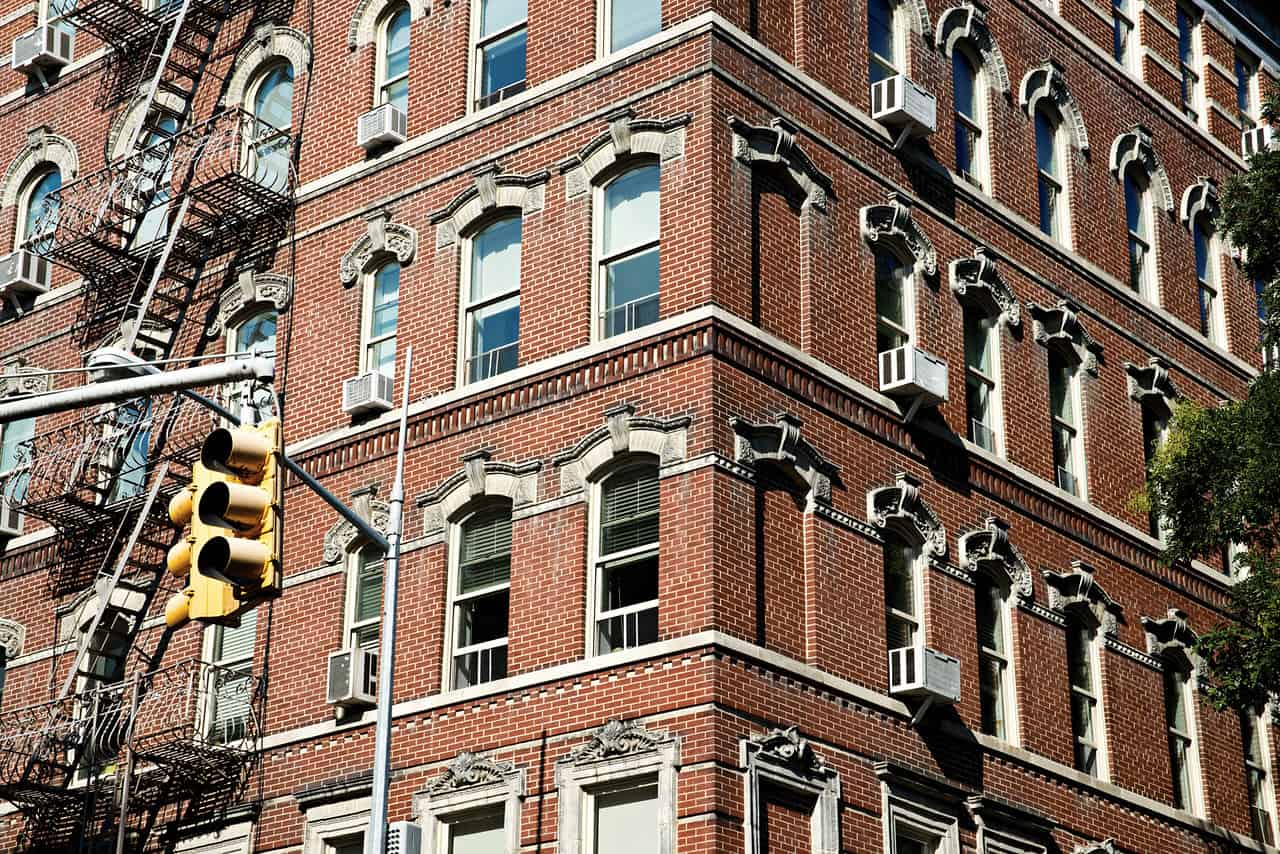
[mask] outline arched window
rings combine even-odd
[[[1173,794],[1173,806],[1199,815],[1203,814],[1200,786],[1199,754],[1196,736],[1195,697],[1191,690],[1189,668],[1185,663],[1166,657],[1164,663],[1164,704]]]
[[[658,321],[659,312],[660,170],[658,164],[647,164],[622,173],[600,188],[597,198],[597,290],[600,309],[600,337],[610,337]]]
[[[873,83],[906,71],[905,55],[905,45],[897,2],[893,0],[868,0],[867,8],[868,26],[869,81]]]
[[[659,479],[657,463],[645,461],[626,465],[612,472],[595,485],[595,499],[592,503],[593,527],[592,610],[595,653],[601,654],[654,642],[658,637],[659,591]]]
[[[1000,391],[1000,317],[983,311],[976,305],[968,304],[963,307],[963,316],[966,377],[966,410],[969,440],[992,453],[999,453],[1002,417]]]
[[[1055,481],[1062,490],[1078,497],[1085,497],[1086,489],[1084,440],[1081,412],[1080,365],[1059,347],[1050,347],[1048,353],[1052,435]]]
[[[1132,290],[1150,300],[1154,301],[1154,281],[1155,277],[1153,247],[1153,216],[1147,176],[1136,167],[1131,165],[1125,171],[1123,180],[1129,253],[1129,285]]]
[[[407,113],[411,13],[408,4],[398,4],[382,20],[378,42],[377,73],[377,104],[392,104],[401,111]]]
[[[1066,243],[1069,233],[1069,198],[1065,168],[1066,154],[1060,117],[1043,108],[1037,108],[1034,118],[1036,142],[1037,175],[1040,231],[1062,243]]]
[[[380,629],[384,556],[381,550],[373,546],[365,546],[347,554],[347,565],[346,603],[344,625],[344,648],[358,647],[377,650],[380,640]]]
[[[604,45],[606,54],[618,51],[660,31],[662,26],[662,0],[603,0]]]
[[[1087,625],[1077,617],[1069,617],[1066,632],[1066,639],[1074,752],[1074,767],[1080,771],[1102,779],[1106,779],[1106,758],[1101,675],[1098,663],[1098,649],[1100,642],[1096,628]]]
[[[962,42],[955,46],[952,55],[956,171],[964,179],[980,189],[986,189],[987,163],[987,142],[985,134],[985,96],[986,88],[982,66],[975,58],[968,45]]]
[[[175,118],[167,116],[159,119],[155,129],[146,138],[144,148],[146,153],[142,158],[142,169],[145,181],[154,187],[144,189],[154,189],[154,194],[139,226],[134,242],[135,248],[142,248],[155,241],[163,239],[168,236],[168,204],[172,179],[173,159],[170,155],[173,146],[161,144],[178,133],[178,125]]]
[[[1206,215],[1202,214],[1193,219],[1192,226],[1198,293],[1199,317],[1199,331],[1210,341],[1221,346],[1225,346],[1226,338],[1221,289],[1219,250],[1216,233]]]
[[[229,328],[227,345],[229,352],[241,354],[275,354],[278,313],[273,307],[256,312]],[[251,381],[240,385],[235,389],[232,409],[241,419],[243,424],[257,424],[271,417],[274,412],[273,393],[271,387]]]
[[[504,502],[471,513],[454,526],[455,535],[451,539],[451,646],[449,665],[452,688],[458,689],[502,678],[507,675],[507,661],[512,535],[511,505]]]
[[[876,353],[881,353],[909,344],[913,337],[913,321],[914,309],[912,268],[905,263],[893,252],[879,248],[874,252],[875,262],[875,291],[877,318],[876,325]]]
[[[46,209],[45,201],[53,194],[61,189],[62,175],[56,167],[40,172],[28,181],[27,187],[21,195],[15,246],[20,248],[25,242],[36,240],[50,235],[56,222],[57,201],[51,201],[52,215]]]
[[[391,261],[384,264],[365,279],[362,336],[363,337],[361,372],[377,371],[387,377],[395,377],[396,343],[401,268],[398,262]]]
[[[292,104],[295,72],[290,64],[282,62],[273,65],[264,71],[251,91],[252,114],[255,122],[250,134],[253,144],[256,180],[265,186],[274,189],[283,189],[288,182],[291,155],[290,134],[292,122]]]
[[[1014,707],[1015,694],[1012,670],[1012,637],[1009,602],[1009,585],[999,581],[986,572],[978,571],[975,588],[975,604],[979,662],[979,677],[982,732],[1003,740],[1012,741],[1016,726]]]
[[[884,548],[884,571],[887,650],[891,650],[915,646],[924,639],[921,618],[923,607],[923,593],[920,575],[920,551],[896,536],[887,536]]]
[[[470,261],[463,299],[464,360],[463,382],[476,382],[512,369],[518,364],[519,307],[522,221],[518,214],[492,223],[469,239]]]

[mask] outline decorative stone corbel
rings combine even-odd
[[[767,127],[754,126],[735,116],[729,116],[728,122],[732,131],[733,158],[749,166],[760,164],[774,166],[792,182],[805,197],[804,207],[825,211],[832,188],[832,178],[822,173],[796,142],[798,126],[783,117],[774,118]]]
[[[1169,608],[1164,619],[1156,619],[1144,616],[1140,620],[1146,634],[1147,652],[1154,657],[1159,658],[1172,654],[1180,656],[1193,665],[1198,660],[1194,653],[1194,648],[1199,636],[1190,627],[1187,614],[1179,608]]]
[[[1127,376],[1128,397],[1144,405],[1153,405],[1161,409],[1166,416],[1172,414],[1174,403],[1183,398],[1169,377],[1169,364],[1160,357],[1150,357],[1145,367],[1125,361],[1124,366]]]
[[[1045,570],[1043,575],[1048,586],[1050,609],[1065,613],[1074,613],[1085,618],[1096,627],[1100,627],[1104,635],[1114,637],[1118,634],[1118,622],[1124,613],[1122,607],[1112,599],[1095,580],[1093,567],[1081,560],[1072,560],[1070,573],[1059,573]]]
[[[984,247],[976,247],[971,258],[954,259],[949,266],[951,291],[962,301],[969,301],[979,306],[990,316],[999,316],[1008,327],[1017,328],[1021,323],[1021,306],[1011,288],[1000,275],[996,263]]]
[[[1174,212],[1174,198],[1169,178],[1161,160],[1153,148],[1151,131],[1141,124],[1136,124],[1127,132],[1116,137],[1110,149],[1109,164],[1111,173],[1117,181],[1123,181],[1125,172],[1130,164],[1136,163],[1140,165],[1157,195],[1161,207],[1171,216]]]
[[[860,227],[863,238],[874,248],[886,247],[903,259],[912,258],[917,270],[933,277],[937,272],[937,257],[933,244],[912,217],[912,203],[895,192],[890,192],[886,203],[860,208]]]
[[[905,472],[897,472],[894,485],[875,488],[867,493],[867,521],[878,529],[890,531],[920,547],[923,554],[929,558],[940,559],[945,556],[947,549],[947,536],[942,521],[921,497],[921,480]]]
[[[0,375],[0,397],[22,394],[38,394],[50,391],[53,385],[52,377],[44,369],[28,365],[24,359],[19,358],[5,364]]]
[[[542,210],[545,202],[545,189],[551,175],[546,169],[529,175],[502,172],[499,164],[491,163],[473,172],[473,184],[452,200],[447,206],[431,215],[430,220],[436,227],[436,249],[453,245],[461,235],[466,235],[490,214],[499,209],[519,210],[522,216],[527,216]]]
[[[1010,76],[1001,51],[990,30],[986,18],[986,9],[978,3],[966,1],[946,9],[938,19],[935,41],[946,57],[951,58],[958,42],[966,41],[973,45],[981,56],[993,88],[1008,95],[1011,89]]]
[[[537,477],[542,462],[535,460],[517,464],[492,460],[492,452],[487,449],[479,449],[462,455],[463,468],[432,490],[421,496],[417,503],[423,512],[425,537],[436,542],[444,536],[450,519],[470,502],[480,498],[505,498],[510,500],[513,510],[535,503],[537,499]]]
[[[1033,599],[1033,585],[1032,572],[1022,555],[1008,538],[1009,524],[998,517],[989,516],[984,519],[983,527],[961,535],[958,542],[960,568],[967,572],[985,571],[1002,580],[1023,600]]]
[[[692,119],[692,114],[684,114],[668,119],[638,119],[630,108],[624,108],[606,116],[608,129],[559,165],[559,170],[566,177],[566,199],[572,199],[584,195],[603,173],[619,161],[634,157],[656,157],[662,163],[684,156],[685,129]]]
[[[840,780],[837,771],[823,761],[794,726],[784,729],[776,729],[740,742],[740,761],[747,773],[744,781],[746,844],[746,854],[764,854],[768,848],[762,833],[763,823],[761,818],[768,803],[763,793],[773,786],[814,800],[814,805],[810,822],[811,848],[813,854],[840,854],[839,822]]]
[[[1033,321],[1033,340],[1045,346],[1060,346],[1069,348],[1080,365],[1091,374],[1096,376],[1098,372],[1098,362],[1103,350],[1102,345],[1091,336],[1083,325],[1079,317],[1080,307],[1072,301],[1064,299],[1052,306],[1044,306],[1033,302],[1026,305]]]
[[[372,272],[386,260],[394,260],[402,265],[410,264],[416,255],[418,244],[417,230],[405,224],[391,221],[391,210],[382,207],[366,216],[367,228],[365,234],[358,238],[342,257],[340,267],[340,277],[345,288],[355,284],[361,275]]]
[[[1053,60],[1049,60],[1026,73],[1019,88],[1019,101],[1027,116],[1034,121],[1036,111],[1041,101],[1046,99],[1052,102],[1067,128],[1075,148],[1083,153],[1089,150],[1089,141],[1082,111],[1067,85],[1064,68]]]
[[[22,624],[12,620],[0,618],[0,648],[4,650],[6,660],[12,661],[23,653],[26,629]]]
[[[340,563],[356,546],[361,537],[359,530],[348,521],[342,520],[332,526],[324,536],[323,553],[324,562],[330,565]],[[374,499],[374,490],[368,486],[353,493],[351,505],[358,515],[376,529],[386,531],[389,519],[389,504]]]
[[[758,424],[739,417],[731,417],[729,423],[735,434],[735,461],[751,468],[766,463],[780,473],[807,499],[830,505],[832,481],[838,479],[839,468],[827,459],[801,435],[802,421],[789,413],[779,413],[773,423]]]

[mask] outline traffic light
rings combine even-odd
[[[171,500],[169,513],[176,525],[190,525],[190,535],[171,549],[167,560],[171,573],[188,579],[187,588],[171,599],[166,611],[166,622],[174,628],[192,619],[208,623],[237,624],[241,613],[267,599],[278,596],[282,588],[281,555],[283,478],[278,461],[282,450],[280,422],[274,419],[252,427],[214,430],[203,443],[200,462],[193,465],[193,483]]]

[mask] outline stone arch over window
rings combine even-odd
[[[1194,649],[1199,636],[1189,625],[1188,615],[1179,609],[1170,607],[1164,619],[1159,619],[1143,616],[1141,622],[1146,636],[1147,650],[1150,655],[1162,661],[1172,661],[1177,666],[1193,673],[1200,672],[1201,659]]]
[[[38,394],[50,391],[53,387],[53,376],[44,368],[33,366],[19,358],[5,364],[0,372],[0,396]]]
[[[1144,367],[1125,361],[1124,366],[1127,376],[1127,391],[1130,398],[1143,405],[1155,405],[1166,417],[1172,415],[1175,404],[1183,398],[1169,376],[1169,364],[1159,357],[1151,357]]]
[[[429,12],[430,4],[427,0],[358,0],[348,27],[347,44],[351,51],[374,42],[380,20],[389,8],[399,2],[407,2],[410,12],[410,21],[417,21]]]
[[[1069,353],[1075,362],[1096,377],[1103,348],[1086,330],[1079,317],[1080,307],[1068,300],[1061,300],[1051,308],[1035,303],[1027,303],[1027,309],[1033,321],[1033,337],[1036,342],[1048,347],[1058,347]]]
[[[630,454],[648,454],[657,457],[660,466],[672,465],[686,460],[687,430],[693,419],[687,415],[664,419],[636,416],[634,407],[629,404],[620,404],[605,410],[606,424],[590,433],[572,448],[555,456],[553,461],[560,471],[560,489],[562,495],[582,493],[589,482],[615,459]]]
[[[1049,590],[1049,604],[1051,609],[1078,617],[1091,627],[1100,628],[1103,634],[1113,638],[1117,636],[1119,622],[1123,615],[1123,608],[1110,597],[1096,580],[1093,567],[1081,560],[1072,560],[1070,572],[1060,573],[1046,570],[1043,574]]]
[[[134,132],[144,119],[144,111],[148,103],[145,93],[129,101],[125,107],[113,119],[104,144],[104,153],[108,162],[114,162],[124,158],[133,152],[128,151],[128,144]],[[184,105],[181,99],[171,93],[157,90],[156,97],[157,103],[176,112],[183,112]]]
[[[1087,152],[1089,148],[1088,135],[1082,112],[1067,84],[1064,70],[1054,60],[1050,60],[1029,71],[1022,80],[1019,89],[1019,103],[1029,118],[1034,119],[1037,110],[1046,99],[1053,105],[1052,111],[1060,115],[1068,131],[1073,145],[1082,153]]]
[[[995,261],[984,247],[976,247],[971,258],[954,259],[949,265],[950,289],[960,301],[978,306],[989,317],[999,317],[1006,326],[1014,330],[1021,326],[1021,306],[1012,289],[1000,274]]]
[[[537,478],[542,462],[530,461],[518,464],[493,460],[491,451],[481,449],[462,456],[463,468],[448,478],[434,489],[420,496],[417,503],[424,513],[424,536],[431,542],[443,542],[451,520],[478,499],[501,497],[509,499],[513,512],[537,502]]]
[[[951,58],[956,47],[961,41],[970,43],[981,57],[992,87],[1005,94],[1011,94],[1010,76],[1003,55],[988,26],[984,10],[967,1],[947,9],[939,16],[935,37],[936,43],[946,57]]]
[[[304,33],[291,27],[271,24],[262,24],[236,56],[232,75],[227,85],[223,100],[224,105],[230,107],[242,107],[251,86],[262,69],[275,60],[283,60],[291,65],[296,78],[308,69],[312,54],[311,42]]]
[[[500,166],[494,163],[475,171],[473,184],[453,199],[447,206],[431,215],[430,220],[436,227],[436,249],[452,245],[461,237],[466,236],[500,210],[519,210],[524,217],[543,210],[545,200],[545,189],[551,175],[546,169],[529,175],[502,172]]]
[[[227,287],[219,298],[216,316],[206,328],[205,337],[213,340],[222,337],[237,319],[258,310],[269,308],[281,313],[289,307],[292,294],[292,283],[289,277],[274,273],[261,273],[248,269],[240,270],[235,283]]]
[[[332,526],[324,536],[323,547],[323,557],[325,564],[332,565],[341,563],[351,554],[359,550],[367,542],[360,531],[350,521],[342,520]],[[364,488],[353,495],[352,508],[375,529],[386,530],[389,519],[389,505],[385,502],[374,500],[372,488]]]
[[[1096,843],[1084,843],[1075,847],[1072,854],[1121,854],[1121,851],[1114,839],[1109,839]]]
[[[921,496],[921,480],[907,473],[898,471],[893,485],[874,488],[867,493],[867,520],[878,531],[895,534],[920,549],[920,554],[929,559],[942,559],[947,553],[947,534],[940,518]]]
[[[24,647],[26,628],[20,623],[11,619],[0,618],[0,648],[4,650],[6,660],[12,661],[22,654]]]
[[[1145,174],[1159,201],[1159,205],[1171,216],[1174,212],[1174,198],[1169,179],[1162,161],[1153,146],[1151,132],[1144,126],[1138,123],[1130,131],[1116,137],[1111,146],[1109,158],[1109,169],[1117,181],[1123,182],[1126,171],[1131,164],[1136,164]]]
[[[414,795],[414,813],[424,825],[424,850],[430,852],[443,850],[443,836],[447,836],[449,823],[460,820],[482,809],[502,810],[506,852],[520,851],[521,807],[527,793],[526,772],[512,763],[465,751],[458,754],[442,774],[432,779]]]
[[[735,434],[735,462],[755,468],[765,465],[780,474],[783,480],[811,506],[814,501],[829,505],[831,501],[831,486],[839,477],[838,467],[827,459],[801,435],[802,421],[789,413],[779,413],[773,423],[756,423],[735,416],[728,421]]]
[[[927,40],[933,32],[926,0],[896,0],[900,5],[910,29]]]
[[[1033,580],[1031,570],[1020,552],[1009,539],[1009,524],[999,517],[989,516],[984,519],[983,527],[962,534],[958,540],[960,568],[968,573],[985,572],[1017,594],[1020,599],[1030,601],[1034,596]]]
[[[764,826],[762,818],[766,805],[765,794],[769,788],[780,788],[811,799],[814,803],[810,820],[813,854],[840,854],[839,816],[841,788],[839,774],[820,757],[794,726],[786,729],[776,729],[740,742],[740,764],[746,769],[744,798],[745,812],[743,823],[746,833],[746,854],[765,854],[769,848],[762,832]]]
[[[859,218],[861,234],[868,244],[874,249],[886,248],[905,262],[914,264],[916,271],[932,276],[937,274],[937,256],[933,243],[913,219],[911,202],[895,193],[889,193],[887,203],[867,206],[860,209]]]
[[[590,187],[614,173],[618,165],[632,159],[656,158],[663,163],[684,156],[685,129],[692,119],[690,113],[667,119],[636,119],[633,110],[623,109],[608,116],[609,129],[590,142],[580,151],[560,164],[560,170],[566,179],[566,198],[571,199],[586,195]]]
[[[1180,218],[1183,224],[1190,228],[1200,215],[1205,214],[1211,222],[1216,219],[1221,211],[1217,182],[1206,176],[1199,176],[1196,183],[1187,187],[1181,197]]]
[[[825,211],[832,191],[832,179],[821,172],[796,141],[798,126],[781,117],[772,119],[768,126],[754,126],[735,116],[729,116],[728,122],[732,132],[733,159],[753,168],[757,166],[772,168],[790,182],[804,199],[803,208]]]
[[[7,207],[16,204],[20,194],[35,173],[53,166],[61,173],[63,185],[71,182],[77,176],[79,165],[78,152],[70,139],[52,132],[51,127],[42,125],[28,130],[24,146],[14,157],[7,169],[3,181],[3,189],[0,193],[0,205]]]
[[[387,261],[394,261],[403,266],[410,264],[416,256],[418,245],[418,231],[407,224],[391,222],[392,211],[384,208],[373,212],[366,217],[367,226],[366,233],[360,236],[342,257],[340,265],[340,278],[344,287],[351,287],[364,275],[374,272]]]

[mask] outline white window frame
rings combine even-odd
[[[1211,343],[1225,349],[1228,344],[1226,328],[1220,239],[1216,229],[1202,212],[1192,223],[1192,234],[1194,243],[1197,230],[1203,235],[1206,245],[1208,280],[1200,279],[1197,270],[1197,313],[1202,311],[1203,294],[1207,292],[1212,297],[1207,319],[1207,329],[1202,330],[1205,338]],[[1198,316],[1197,328],[1200,327],[1201,320]]]
[[[958,108],[953,99],[953,121],[966,127],[977,142],[971,146],[971,171],[968,177],[960,173],[962,180],[987,195],[992,195],[989,149],[989,113],[987,72],[980,55],[966,39],[960,39],[952,49],[961,53],[974,70],[974,102],[975,116],[965,116]],[[952,81],[954,93],[954,64]]]
[[[526,31],[526,73],[525,84],[527,88],[528,56],[528,14],[524,19],[481,39],[484,0],[476,0],[471,5],[471,15],[469,43],[470,47],[468,95],[467,102],[467,114],[493,108],[518,93],[514,93],[492,103],[482,106],[480,102],[482,98],[481,89],[483,78],[483,53],[486,46],[502,39],[522,29]]]
[[[1274,780],[1274,763],[1272,757],[1271,743],[1272,715],[1270,703],[1265,703],[1260,710],[1250,709],[1242,713],[1248,715],[1259,745],[1260,757],[1260,764],[1255,767],[1263,774],[1264,781],[1260,794],[1263,806],[1268,811],[1268,820],[1273,841],[1280,841],[1280,820],[1277,816],[1277,803]],[[1255,764],[1249,755],[1249,745],[1245,744],[1244,753],[1247,778]],[[1249,807],[1252,814],[1253,807],[1252,782],[1247,779],[1247,792],[1250,802]]]
[[[397,339],[395,351],[399,351],[399,336],[400,315],[399,308],[404,282],[404,266],[395,258],[385,258],[362,276],[363,282],[361,317],[360,354],[360,374],[369,373],[378,370],[371,357],[372,350],[376,345],[393,338]],[[392,333],[376,337],[372,336],[374,303],[377,276],[383,269],[392,264],[396,264],[400,267],[397,291],[397,315],[395,327]],[[396,364],[393,357],[393,369]]]
[[[991,573],[985,573],[985,577],[999,594],[1000,600],[996,612],[997,628],[1005,651],[998,652],[978,644],[979,668],[986,659],[999,660],[1002,664],[1000,679],[1000,703],[1005,731],[1003,736],[989,735],[1010,744],[1019,745],[1018,708],[1015,673],[1012,588],[1007,578],[1000,578]],[[975,584],[975,596],[978,588]]]
[[[874,63],[891,72],[885,76],[890,77],[898,74],[910,76],[910,68],[909,45],[906,33],[908,27],[902,0],[884,0],[889,7],[890,15],[891,38],[894,52],[897,56],[897,63],[886,62],[886,58],[871,52],[869,25],[863,29],[862,35],[867,50],[868,64],[868,82],[870,83],[870,66]]]
[[[809,818],[810,836],[810,850],[815,854],[841,854],[839,823],[841,783],[838,773],[830,766],[818,759],[808,765],[788,763],[755,740],[741,740],[739,744],[739,761],[747,770],[744,780],[746,854],[766,854],[767,840],[762,837],[760,816],[764,814],[768,802],[762,797],[766,785],[804,797],[813,797],[814,805]]]
[[[876,308],[876,335],[882,325],[903,336],[905,345],[913,345],[916,341],[916,280],[914,259],[906,260],[897,252],[887,246],[878,246],[873,249],[873,256],[883,252],[898,264],[896,274],[902,295],[904,324],[900,325],[881,316]],[[878,283],[874,281],[876,265],[879,261],[873,257],[873,284],[878,288]],[[880,350],[877,342],[876,347],[878,357]]]
[[[1207,127],[1207,114],[1204,86],[1204,60],[1202,39],[1203,17],[1199,9],[1180,0],[1175,11],[1175,29],[1179,19],[1185,17],[1189,24],[1189,38],[1191,51],[1190,64],[1181,54],[1181,32],[1177,35],[1179,56],[1178,63],[1180,74],[1180,87],[1185,88],[1189,76],[1191,80],[1190,93],[1182,93],[1181,107],[1188,118],[1200,127]]]
[[[369,827],[371,807],[371,798],[367,796],[341,802],[319,805],[306,810],[304,837],[302,854],[331,854],[334,850],[333,843],[337,840],[357,834],[365,835]]]
[[[661,474],[660,461],[651,455],[636,454],[618,457],[593,477],[590,482],[589,492],[588,571],[586,589],[587,602],[586,649],[591,656],[615,653],[645,645],[601,652],[599,642],[599,624],[601,620],[655,608],[661,620],[661,595],[662,562],[660,549],[662,517],[659,511],[659,539],[654,544],[640,546],[610,555],[602,555],[600,528],[602,520],[604,484],[613,476],[633,467],[651,465],[658,479],[661,493]],[[611,611],[600,611],[599,600],[602,573],[606,565],[623,561],[638,561],[650,556],[658,558],[659,586],[659,598]]]
[[[887,785],[882,785],[882,802],[884,854],[900,854],[897,842],[900,834],[934,846],[936,854],[960,854],[959,825],[957,817],[917,801],[889,791]]]
[[[1084,630],[1087,634],[1085,649],[1090,663],[1092,700],[1092,724],[1095,735],[1093,743],[1095,750],[1095,772],[1092,776],[1098,780],[1109,781],[1109,756],[1104,695],[1103,691],[1102,654],[1103,641],[1101,627],[1092,625],[1083,619],[1068,620],[1067,631]],[[1073,754],[1071,767],[1075,768],[1075,744],[1077,736],[1073,712],[1069,707],[1068,711],[1070,722]],[[1073,696],[1078,689],[1071,682],[1069,654],[1067,658],[1069,696]],[[1088,775],[1086,771],[1075,769],[1079,773]],[[1069,637],[1067,643],[1072,643]]]
[[[924,594],[925,568],[926,562],[923,556],[923,551],[918,544],[913,543],[904,537],[893,535],[892,542],[901,545],[912,580],[912,606],[915,613],[909,614],[885,605],[886,643],[888,643],[887,632],[887,622],[891,618],[907,622],[913,624],[912,639],[913,646],[926,645],[926,624],[924,612],[925,598]],[[884,547],[887,551],[891,544],[890,540],[886,540]],[[887,574],[882,567],[883,580],[887,582]],[[894,647],[889,647],[890,652]]]
[[[349,649],[355,645],[357,632],[367,626],[379,625],[379,638],[381,638],[381,608],[377,617],[359,621],[355,619],[357,603],[358,581],[361,565],[361,554],[370,545],[363,540],[359,540],[350,547],[345,556],[345,570],[344,611],[342,649]],[[383,561],[384,582],[385,584],[385,557]]]
[[[1084,397],[1082,392],[1081,365],[1073,353],[1060,350],[1055,354],[1069,369],[1067,394],[1069,398],[1075,423],[1060,418],[1052,410],[1052,393],[1053,373],[1050,369],[1050,418],[1055,434],[1058,427],[1071,432],[1071,442],[1070,469],[1063,469],[1073,477],[1078,488],[1075,497],[1087,501],[1089,494],[1083,404]],[[1053,483],[1062,491],[1072,494],[1058,483],[1058,466],[1056,458],[1054,462]],[[1056,435],[1051,435],[1052,447],[1056,447]],[[1051,361],[1054,354],[1051,350]]]
[[[1058,167],[1058,175],[1047,173],[1039,167],[1037,150],[1037,203],[1039,207],[1038,188],[1039,181],[1043,180],[1056,188],[1050,223],[1050,232],[1046,234],[1040,227],[1041,211],[1037,210],[1037,232],[1055,241],[1065,247],[1071,248],[1073,238],[1070,169],[1070,148],[1065,127],[1065,118],[1059,110],[1041,104],[1033,114],[1033,128],[1038,114],[1042,114],[1052,127],[1052,140],[1054,160]]]
[[[969,303],[962,306],[962,327],[970,311],[985,325],[991,365],[988,373],[984,373],[968,363],[967,353],[964,361],[966,389],[966,427],[966,436],[971,431],[972,425],[967,403],[967,389],[969,378],[973,378],[987,387],[988,411],[988,424],[983,425],[994,434],[994,445],[989,451],[1001,457],[1005,456],[1005,446],[1002,387],[1002,337],[1003,317],[984,311],[976,305]]]
[[[447,607],[445,619],[445,656],[442,682],[448,690],[459,690],[465,686],[454,685],[454,664],[457,656],[464,653],[478,652],[499,647],[507,647],[509,657],[510,627],[510,609],[508,613],[508,636],[500,640],[490,641],[462,648],[456,648],[457,612],[462,602],[511,589],[510,577],[505,584],[492,585],[462,596],[458,593],[460,585],[462,531],[464,524],[477,514],[501,508],[501,503],[482,503],[471,508],[448,523],[447,546],[448,550]],[[498,677],[480,684],[489,684],[503,677]],[[506,505],[507,513],[511,513],[511,505]]]
[[[415,814],[423,833],[422,854],[449,854],[451,839],[451,824],[482,813],[502,812],[505,836],[504,854],[519,854],[522,805],[527,793],[524,768],[515,768],[504,774],[501,782],[459,787],[441,794],[428,791],[418,793],[414,795]]]
[[[605,315],[607,300],[605,290],[608,284],[604,271],[609,264],[640,254],[651,249],[657,249],[659,257],[659,282],[657,296],[661,307],[662,208],[662,170],[660,162],[645,158],[637,158],[626,162],[625,167],[607,173],[606,177],[594,184],[592,192],[593,227],[592,242],[593,263],[592,268],[591,341],[596,342],[629,334],[645,327],[639,326],[611,336],[607,334],[607,319]],[[605,196],[610,185],[634,171],[646,167],[657,167],[659,176],[659,216],[657,238],[629,245],[625,248],[608,255],[604,254],[604,226],[607,213],[605,206]]]
[[[1260,87],[1259,60],[1238,46],[1234,53],[1233,69],[1236,73],[1237,116],[1244,131],[1257,126],[1260,120]],[[1247,104],[1244,110],[1239,109],[1239,93],[1242,82],[1246,91]],[[1247,77],[1242,81],[1239,73],[1242,67],[1247,71]]]
[[[646,37],[629,45],[615,50],[611,47],[613,23],[613,6],[619,2],[627,2],[627,0],[597,0],[597,20],[599,24],[597,31],[597,59],[628,51],[640,44],[647,42],[652,36]],[[659,0],[659,34],[664,26],[662,18],[663,13],[662,4],[665,0]]]
[[[1166,724],[1166,733],[1170,744],[1169,748],[1172,776],[1177,779],[1178,769],[1173,766],[1172,741],[1177,738],[1183,743],[1185,751],[1185,772],[1190,784],[1190,791],[1185,793],[1188,802],[1179,808],[1201,818],[1205,815],[1205,802],[1201,772],[1200,745],[1198,734],[1197,694],[1193,687],[1194,671],[1182,664],[1165,660],[1164,665],[1166,671],[1164,676],[1175,681],[1180,692],[1186,720],[1186,732],[1180,731]]]
[[[271,314],[275,316],[277,327],[277,345],[280,318],[281,312],[274,304],[263,302],[251,303],[236,313],[234,320],[226,324],[225,347],[227,353],[237,353],[237,342],[241,328],[248,322],[265,314]],[[243,419],[245,402],[252,395],[253,387],[259,384],[253,380],[247,380],[229,385],[226,395],[227,408]]]
[[[1137,0],[1113,0],[1111,6],[1113,41],[1112,56],[1124,69],[1135,76],[1140,74],[1140,57],[1142,52],[1137,19],[1140,12]],[[1122,26],[1126,28],[1125,48],[1121,56],[1115,56],[1114,45],[1116,31]],[[1128,9],[1121,9],[1120,5],[1126,5]]]
[[[26,222],[31,209],[34,194],[39,184],[48,176],[61,170],[55,165],[46,163],[31,172],[26,179],[18,195],[19,200],[14,235],[14,247],[15,251],[21,248],[23,243],[30,237],[34,236],[45,237],[45,234],[29,235],[25,233]]]
[[[412,10],[407,0],[395,0],[382,13],[377,23],[375,40],[376,46],[374,100],[375,107],[390,103],[387,93],[388,87],[403,80],[408,80],[409,74],[408,66],[403,75],[388,77],[387,66],[389,55],[389,28],[392,21],[402,11],[408,15],[410,35],[409,44],[412,51],[412,35],[413,15]]]
[[[471,384],[469,365],[472,359],[484,354],[471,353],[471,315],[477,311],[514,299],[518,308],[523,282],[523,213],[516,207],[500,215],[485,219],[483,225],[469,232],[464,239],[460,275],[458,341],[459,364],[457,370],[457,383],[459,387]],[[509,219],[519,220],[521,224],[521,269],[517,271],[516,286],[500,293],[474,301],[470,298],[475,256],[475,239],[492,227]],[[473,381],[477,383],[500,376],[504,371]],[[520,341],[519,328],[516,339],[511,346],[518,348]]]
[[[1125,181],[1132,181],[1138,192],[1138,201],[1146,228],[1146,234],[1134,232],[1128,228],[1127,209],[1125,213],[1127,240],[1140,243],[1144,248],[1137,286],[1137,294],[1152,304],[1159,305],[1158,280],[1158,259],[1156,243],[1156,210],[1152,200],[1151,185],[1151,178],[1135,164],[1130,164],[1121,177],[1121,188],[1123,193]]]

